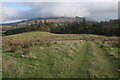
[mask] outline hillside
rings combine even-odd
[[[3,26],[19,26],[29,24],[35,23],[35,21],[39,22],[43,22],[43,24],[45,20],[47,22],[60,23],[68,23],[81,22],[83,21],[83,18],[81,17],[51,17],[49,18],[39,18],[33,19],[25,20],[18,22],[13,23],[3,24]]]
[[[3,37],[3,74],[3,78],[116,78],[118,77],[119,69],[118,65],[117,60],[120,59],[118,56],[118,47],[117,45],[118,37],[110,37],[102,36],[87,34],[55,34],[46,32],[42,32],[38,31],[36,32],[28,32],[14,35],[6,36]]]
[[[118,36],[120,35],[118,30],[119,30],[118,22],[120,21],[120,20],[116,19],[116,20],[103,21],[99,22],[90,22],[86,21],[85,17],[82,22],[78,22],[68,23],[64,24],[58,23],[57,24],[52,22],[48,22],[47,20],[44,20],[44,22],[39,22],[35,20],[35,22],[30,24],[28,22],[27,25],[19,25],[19,28],[18,26],[12,27],[14,26],[4,26],[2,27],[3,35],[7,35],[5,36],[10,35],[17,34],[26,32],[37,31],[42,31],[54,33],[59,34],[95,34],[99,35],[112,36]]]

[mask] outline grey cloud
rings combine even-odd
[[[30,6],[33,9],[27,10],[17,10],[16,8],[12,8],[4,6],[3,11],[4,15],[3,13],[3,21],[11,20],[28,19],[42,17],[49,17],[53,16],[54,18],[54,16],[59,17],[64,16],[69,17],[73,17],[78,16],[85,17],[95,20],[107,20],[113,18],[117,18],[118,14],[117,16],[118,11],[117,9],[118,7],[117,2],[109,2],[105,3],[104,1],[104,3],[100,2],[90,2],[92,3],[84,2],[77,2],[79,3],[73,2],[59,2],[61,3],[55,2],[30,2],[32,3],[28,2],[22,2],[24,3],[20,2],[22,3],[15,3],[18,5]]]

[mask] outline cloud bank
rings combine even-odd
[[[0,13],[1,16],[2,14],[2,21],[4,22],[12,20],[16,20],[29,19],[43,17],[63,17],[61,16],[68,17],[73,17],[77,16],[90,18],[90,19],[95,20],[102,21],[100,20],[105,20],[114,19],[118,18],[118,3],[116,2],[16,2],[12,5],[24,6],[25,7],[27,6],[31,8],[29,9],[19,9],[16,7],[7,6],[10,5],[5,3],[5,1],[2,6],[2,13]]]

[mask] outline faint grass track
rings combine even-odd
[[[113,70],[115,70],[115,66],[113,66],[112,60],[107,57],[109,56],[106,56],[106,51],[105,51],[101,48],[100,47],[100,46],[95,44],[91,42],[91,46],[93,50],[92,54],[93,52],[93,56],[91,62],[92,66],[90,72],[91,70],[91,73],[93,76],[94,77],[109,78],[117,78],[118,76],[118,74]]]
[[[73,68],[74,69],[69,72],[71,73],[68,73],[69,77],[76,78],[117,78],[118,76],[116,72],[114,71],[115,67],[114,67],[109,59],[105,54],[105,53],[99,46],[94,43],[89,41],[85,41],[83,45],[79,48],[79,55],[80,55],[75,61]]]

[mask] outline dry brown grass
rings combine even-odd
[[[62,41],[67,41],[67,43],[72,40],[73,41],[82,41],[86,40],[84,41],[88,40],[95,41],[99,41],[103,43],[101,44],[106,44],[107,43],[112,45],[112,47],[118,47],[119,46],[118,43],[118,37],[107,37],[103,36],[89,35],[85,36],[87,37],[79,38],[77,37],[75,38],[69,35],[69,36],[62,38],[60,38],[60,36],[49,37],[43,38],[38,37],[37,39],[37,37],[35,38],[19,39],[15,39],[17,40],[11,39],[5,40],[4,39],[2,43],[4,44],[2,46],[4,50],[12,52],[14,52],[18,49],[25,48],[33,47],[34,45],[43,46],[50,46],[52,42],[53,43],[54,41],[54,44],[59,41],[59,42]],[[68,38],[71,37],[73,38]],[[78,36],[80,36],[79,34]]]
[[[4,50],[12,52],[16,51],[18,49],[23,48],[27,48],[31,47],[35,45],[44,46],[42,45],[47,46],[49,46],[51,41],[53,40],[46,38],[33,38],[31,39],[26,39],[12,40],[6,40],[2,42],[4,44],[2,46]]]

